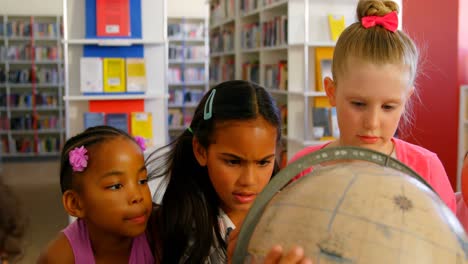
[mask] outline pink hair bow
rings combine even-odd
[[[144,138],[140,136],[135,136],[134,138],[136,142],[140,147],[143,150],[141,151],[145,151],[146,149],[146,142],[145,138]]]
[[[398,27],[398,19],[397,12],[393,11],[384,16],[367,16],[362,18],[361,22],[364,27],[367,28],[373,27],[377,25],[381,25],[382,26],[386,29],[392,32],[396,31]]]
[[[83,146],[79,147],[77,147],[70,151],[69,154],[69,159],[70,165],[71,165],[74,172],[82,172],[87,166],[88,157],[86,148]]]

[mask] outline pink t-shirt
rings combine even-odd
[[[76,264],[94,264],[95,262],[94,255],[92,249],[87,227],[85,222],[81,219],[77,219],[63,230],[63,232],[67,238],[72,248]],[[151,264],[155,263],[154,258],[150,249],[145,232],[133,239],[130,258],[128,264]]]
[[[436,154],[424,148],[404,141],[396,138],[391,139],[395,145],[396,156],[398,160],[411,168],[427,181],[430,186],[437,192],[440,197],[453,212],[456,213],[456,209],[455,196],[447,175],[443,166]],[[290,161],[294,161],[303,156],[321,149],[325,147],[328,143],[325,144],[308,147],[298,152]],[[295,177],[297,178],[301,177],[311,172],[313,168],[308,168]]]

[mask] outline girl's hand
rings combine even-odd
[[[295,246],[289,251],[287,255],[283,256],[283,250],[281,246],[277,245],[272,247],[270,251],[267,255],[265,259],[264,264],[295,264],[293,263],[302,264],[312,264],[312,261],[304,256],[304,251],[302,247]]]
[[[265,259],[263,263],[266,264],[312,264],[312,261],[304,256],[304,251],[302,247],[297,246],[291,249],[288,254],[283,256],[283,250],[280,245],[276,245],[271,248]],[[236,228],[229,236],[228,246],[227,251],[228,263],[231,264],[233,263],[231,262],[237,240],[239,232],[240,232],[240,228]]]

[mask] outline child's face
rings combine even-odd
[[[391,139],[397,129],[400,118],[405,108],[405,104],[412,92],[412,87],[409,86],[409,70],[402,65],[392,64],[378,65],[351,59],[346,71],[340,75],[337,85],[330,81],[325,83],[327,94],[332,105],[336,106],[338,122],[340,133],[339,144],[353,146],[364,147],[385,153],[390,153],[393,147]]]
[[[207,166],[210,179],[221,201],[221,207],[236,225],[243,219],[257,196],[269,181],[272,175],[275,160],[277,129],[262,118],[258,118],[254,120],[242,121],[232,121],[217,125],[212,142],[207,151],[199,149],[195,151],[199,163],[203,166]]]
[[[94,229],[117,234],[128,237],[134,237],[144,232],[146,224],[151,212],[152,206],[151,194],[147,182],[147,173],[142,152],[136,143],[122,137],[118,137],[91,147],[90,146],[88,165],[80,182],[81,190],[79,193],[79,199],[83,206],[84,218],[87,222],[88,227],[90,231]]]

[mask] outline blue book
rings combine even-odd
[[[105,113],[99,112],[85,112],[84,115],[84,128],[86,129],[91,127],[105,125]]]
[[[127,133],[129,133],[128,122],[128,114],[126,113],[109,113],[105,115],[106,123],[106,125],[111,126],[115,128],[119,129],[126,132]]]

